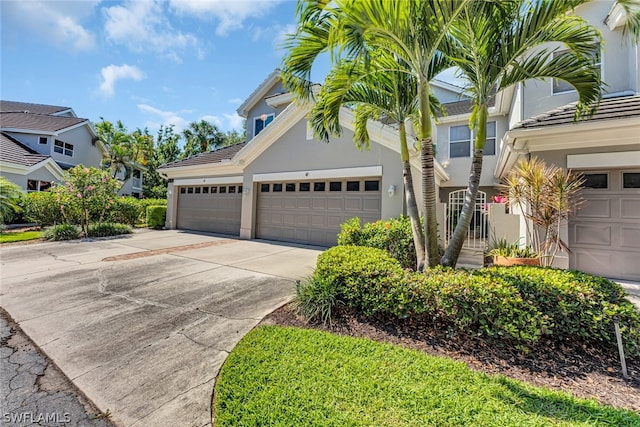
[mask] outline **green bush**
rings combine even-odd
[[[88,230],[88,237],[104,237],[121,235],[125,234],[129,234],[132,232],[130,226],[125,224],[115,223],[97,223],[93,224],[90,224]]]
[[[141,221],[141,216],[147,211],[144,211],[141,203],[137,198],[129,196],[118,197],[113,200],[113,203],[110,207],[106,216],[108,222],[127,224],[133,226]]]
[[[398,219],[382,220],[371,223],[367,223],[361,228],[359,218],[355,217],[347,221],[341,225],[341,230],[338,236],[338,245],[366,246],[381,249],[386,251],[393,257],[400,262],[402,267],[415,270],[416,266],[416,255],[411,226],[409,218],[401,215]]]
[[[146,223],[149,228],[156,228],[158,229],[164,227],[165,224],[167,207],[166,206],[157,206],[151,205],[146,207]]]
[[[333,309],[338,303],[336,282],[332,279],[317,276],[313,276],[303,283],[299,282],[296,283],[296,297],[294,303],[300,313],[309,321],[318,321],[326,324],[331,321]]]
[[[82,233],[80,227],[70,224],[60,224],[49,227],[45,231],[43,237],[48,240],[56,240],[54,241],[79,239]]]
[[[60,202],[57,198],[57,193],[48,192],[33,192],[24,195],[21,200],[21,205],[23,209],[23,215],[26,220],[36,223],[41,226],[48,226],[63,222],[62,212],[60,208]],[[76,216],[79,218],[79,211]]]

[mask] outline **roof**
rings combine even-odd
[[[39,154],[34,150],[16,140],[6,133],[2,132],[0,135],[0,161],[28,166],[32,166],[42,161],[46,160],[49,156]]]
[[[48,105],[42,104],[29,103],[12,101],[8,101],[2,100],[0,103],[0,112],[27,112],[37,114],[41,114],[50,115],[61,112],[71,110],[71,108],[69,107]]]
[[[249,96],[236,110],[238,114],[242,117],[246,118],[249,110],[258,102],[265,97],[268,91],[280,78],[280,69],[276,69],[269,74],[266,78]]]
[[[640,96],[618,96],[601,100],[596,112],[590,117],[577,120],[581,122],[587,121],[591,122],[622,119],[636,117],[640,117]],[[548,111],[520,122],[515,125],[512,129],[527,129],[569,124],[575,123],[576,102]]]
[[[5,129],[19,129],[50,132],[56,132],[85,122],[89,124],[87,119],[73,117],[46,115],[48,114],[17,112],[3,112],[0,113],[0,128]]]
[[[189,166],[218,163],[232,159],[246,144],[246,142],[239,143],[204,153],[200,153],[186,159],[175,161],[161,166],[157,169],[165,169],[178,167]]]

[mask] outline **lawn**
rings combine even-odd
[[[465,364],[388,344],[305,329],[266,326],[255,329],[242,339],[225,362],[216,384],[214,414],[216,426],[260,425],[333,426],[473,426],[590,426],[595,425],[640,426],[640,416],[632,412],[603,406],[594,401],[577,399],[563,393],[532,386],[500,376],[493,376],[471,371]]]
[[[25,241],[33,240],[42,238],[43,233],[40,231],[24,231],[22,232],[18,232],[4,233],[0,234],[0,244],[7,243]]]

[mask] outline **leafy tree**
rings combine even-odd
[[[474,147],[468,186],[462,210],[452,237],[441,261],[445,266],[455,266],[466,236],[473,214],[481,177],[483,156],[485,146],[489,103],[494,93],[529,79],[548,78],[562,79],[576,88],[579,97],[578,112],[588,112],[601,98],[601,83],[598,70],[591,55],[594,44],[599,43],[599,33],[583,19],[569,13],[577,6],[589,0],[505,0],[498,3],[488,1],[473,1],[468,3],[452,27],[448,53],[452,62],[459,68],[460,74],[467,82],[467,90],[473,102],[473,109],[469,125],[475,132]],[[544,44],[559,42],[568,51],[561,55],[553,55],[558,49],[544,48]]]
[[[20,187],[3,176],[0,176],[0,224],[4,224],[12,220],[15,214],[21,211],[19,204],[21,198],[23,194]]]
[[[178,142],[181,135],[174,133],[173,125],[161,126],[156,136],[154,144],[153,156],[147,165],[147,171],[144,176],[143,185],[143,193],[146,198],[166,198],[167,183],[165,179],[161,177],[157,170],[159,166],[178,160],[180,157],[181,151]]]
[[[123,173],[123,181],[126,182],[132,175],[135,164],[146,165],[153,155],[153,139],[148,133],[148,131],[138,129],[130,134],[123,123],[119,120],[114,124],[101,118],[102,121],[94,125],[98,134],[97,139],[102,142],[108,151],[108,155],[103,161],[103,167],[109,170],[113,178],[117,177],[119,173]]]
[[[417,114],[414,128],[418,135],[421,154],[422,190],[424,204],[426,257],[430,266],[435,266],[440,261],[438,245],[436,210],[436,196],[432,131],[432,107],[430,103],[430,82],[448,61],[442,50],[451,26],[467,1],[451,0],[434,1],[424,0],[390,2],[383,0],[345,0],[309,2],[300,0],[298,4],[298,29],[289,42],[290,51],[283,64],[283,79],[299,100],[306,101],[313,99],[313,89],[311,81],[311,69],[317,57],[328,52],[334,65],[346,60],[371,66],[374,53],[393,58],[395,62],[390,71],[409,73],[415,81]]]
[[[191,122],[188,128],[182,131],[182,135],[185,140],[185,145],[183,155],[184,158],[193,156],[195,154],[207,152],[216,147],[221,146],[224,142],[223,134],[219,130],[216,125],[205,120],[201,120],[198,122]]]
[[[246,120],[242,134],[235,129],[225,132],[223,138],[223,142],[220,146],[229,146],[244,142],[246,141]]]

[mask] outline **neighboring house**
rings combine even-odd
[[[101,167],[101,163],[107,152],[103,144],[97,140],[95,130],[88,119],[78,118],[73,110],[68,107],[9,101],[2,100],[0,104],[0,173],[19,186],[26,192],[43,191],[49,188],[53,182],[61,181],[65,170],[80,164],[90,167]],[[142,194],[142,168],[137,168],[137,176],[127,181],[119,194]]]
[[[169,178],[167,227],[225,233],[246,238],[261,238],[291,242],[324,245],[334,245],[340,223],[353,216],[369,221],[394,217],[405,212],[397,131],[378,122],[370,124],[371,148],[368,152],[356,150],[353,140],[353,114],[344,107],[340,113],[344,134],[326,143],[315,140],[309,130],[306,119],[308,108],[294,104],[275,71],[261,84],[237,110],[247,121],[247,142],[162,166],[159,171]],[[482,198],[478,204],[480,211],[498,190],[497,186],[519,159],[534,155],[550,163],[582,172],[587,180],[583,194],[588,203],[563,228],[561,235],[571,248],[571,253],[558,257],[558,265],[616,278],[640,280],[640,63],[640,51],[622,31],[623,18],[613,1],[600,1],[579,7],[577,12],[601,29],[606,47],[600,58],[606,94],[597,114],[587,120],[573,122],[576,93],[558,82],[534,81],[496,94],[489,112],[488,138],[481,181]],[[447,214],[456,208],[468,180],[473,134],[468,125],[471,105],[462,88],[442,82],[434,82],[433,89],[449,114],[438,119],[435,131],[440,234],[445,240],[449,234]],[[471,227],[487,227],[474,235],[485,246],[490,228],[498,234],[510,227],[509,235],[516,239],[526,237],[522,219],[513,215],[502,215],[499,221],[484,225],[475,220]],[[419,199],[419,154],[414,148],[411,153]]]

